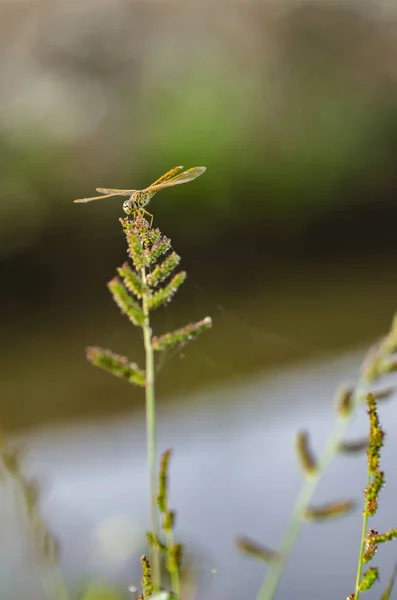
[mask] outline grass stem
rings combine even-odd
[[[179,568],[175,560],[170,560],[173,554],[174,544],[175,546],[174,534],[172,530],[168,530],[166,533],[166,542],[168,550],[168,559],[170,563],[170,567],[169,569],[171,581],[171,585],[172,591],[175,597],[179,600],[181,596],[180,595],[180,585]]]
[[[355,588],[355,600],[358,600],[360,593],[360,586],[362,578],[363,565],[364,561],[364,556],[366,545],[367,526],[368,520],[369,515],[367,510],[364,510],[363,515],[360,549]],[[367,485],[366,490],[370,487],[371,475],[370,471],[368,468],[367,481]]]
[[[155,392],[154,381],[155,377],[154,362],[154,352],[152,342],[152,330],[150,326],[149,309],[149,302],[147,294],[144,294],[142,300],[142,307],[144,315],[143,333],[145,350],[146,366],[145,398],[146,412],[147,450],[149,477],[150,511],[150,516],[151,530],[154,536],[158,537],[159,527],[159,522],[157,506],[157,446]],[[156,546],[152,546],[151,551],[151,563],[153,579],[153,583],[155,590],[160,590],[160,563],[159,550]],[[141,273],[142,281],[145,287],[147,282],[145,268],[142,268]]]
[[[305,480],[297,497],[292,511],[291,516],[278,551],[280,555],[280,560],[271,565],[269,571],[257,596],[257,600],[269,600],[273,597],[282,577],[287,562],[298,538],[304,520],[303,515],[311,500],[316,490],[318,484],[322,478],[326,469],[331,462],[351,420],[346,415],[338,415],[338,416],[325,444],[323,452],[318,462],[318,467],[317,472]],[[357,387],[354,397],[354,404],[358,405],[365,396],[365,390],[361,387]]]

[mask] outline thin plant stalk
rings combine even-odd
[[[367,510],[364,510],[363,515],[360,550],[357,572],[355,592],[355,600],[358,600],[360,595],[360,586],[362,579],[363,566],[364,562],[364,557],[366,545],[366,537],[367,533],[368,519],[369,515]],[[368,468],[367,479],[367,484],[366,489],[370,487],[371,475],[370,471]]]
[[[310,502],[323,475],[336,453],[339,445],[343,437],[351,420],[345,415],[339,414],[329,435],[324,447],[323,453],[318,462],[318,469],[310,478],[306,478],[297,497],[292,511],[291,516],[278,551],[281,560],[275,562],[269,567],[269,571],[257,596],[257,600],[269,600],[273,597],[282,577],[287,562],[295,545],[304,521],[303,515]],[[357,406],[365,395],[365,388],[359,387],[354,395],[354,404]]]
[[[48,572],[40,559],[37,562],[38,574],[44,594],[46,600],[55,600],[54,592],[49,580]],[[27,518],[26,513],[26,505],[24,513],[26,514],[22,515],[19,509],[22,509],[23,501],[20,499],[24,497],[23,484],[20,473],[14,473],[14,490],[17,497],[18,512],[18,516],[22,516],[24,520]],[[31,527],[28,528],[29,522],[28,520],[26,529],[27,538],[33,549],[35,546],[35,537]],[[68,596],[66,594],[59,596],[64,600],[68,600]]]
[[[179,600],[181,596],[180,595],[180,584],[179,569],[177,565],[173,564],[174,562],[172,560],[169,572],[170,574],[172,591],[175,597]],[[171,556],[175,545],[174,534],[172,529],[165,533],[166,538],[166,542],[169,556]]]
[[[147,446],[147,451],[149,475],[150,515],[151,530],[154,536],[158,537],[159,527],[159,522],[157,506],[157,446],[155,392],[154,382],[155,378],[154,359],[154,352],[152,342],[152,330],[150,326],[148,295],[144,294],[142,300],[142,308],[144,316],[143,330],[146,364],[145,396],[146,414]],[[152,545],[151,552],[151,563],[154,588],[159,590],[160,582],[160,561],[159,550],[156,545]],[[147,284],[145,268],[142,268],[141,273],[142,281],[145,287]]]
[[[159,490],[157,498],[158,507],[162,517],[162,528],[165,538],[165,543],[164,552],[166,556],[166,566],[171,578],[171,583],[172,597],[179,600],[181,596],[180,591],[180,579],[179,570],[182,556],[183,548],[181,544],[176,544],[174,538],[175,516],[175,512],[169,508],[168,500],[169,480],[169,461],[172,451],[170,448],[162,453],[160,462],[159,481]]]
[[[12,449],[8,447],[7,441],[0,432],[0,468],[3,465],[12,485],[17,502],[18,512],[25,523],[28,539],[35,552],[40,580],[46,600],[70,600],[70,595],[61,571],[58,559],[58,554],[56,541],[42,519],[39,509],[38,500],[38,491],[32,495],[28,492],[35,488],[30,486],[35,482],[28,480],[22,470],[17,453],[13,453]],[[45,537],[46,543],[44,543],[41,534]]]
[[[369,517],[373,517],[377,512],[379,505],[379,495],[385,483],[385,472],[380,468],[381,450],[383,446],[385,434],[381,425],[377,409],[377,400],[374,394],[369,393],[366,399],[370,426],[367,455],[367,484],[365,490],[365,506],[363,514],[362,530],[355,588],[355,592],[349,596],[349,600],[358,600],[361,593],[370,589],[379,579],[379,570],[378,566],[372,566],[363,573],[363,564],[371,562],[377,551],[379,544],[390,541],[397,538],[397,529],[393,529],[380,533],[372,528],[367,530]],[[382,595],[385,599],[390,596],[393,579]]]

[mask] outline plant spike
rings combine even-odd
[[[362,574],[363,568],[363,564],[371,561],[377,550],[378,544],[394,539],[397,535],[397,530],[392,530],[384,534],[380,534],[371,528],[367,534],[367,525],[369,517],[372,517],[377,512],[379,500],[379,494],[384,484],[384,474],[380,468],[381,451],[384,441],[384,433],[380,424],[375,396],[371,393],[368,393],[366,399],[370,426],[369,431],[369,441],[367,455],[367,485],[365,491],[365,505],[363,513],[362,531],[354,597],[358,600],[360,593],[371,588],[378,578],[378,569],[375,567],[368,569],[366,573]]]

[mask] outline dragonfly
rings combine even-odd
[[[128,215],[142,216],[146,213],[151,219],[150,227],[152,225],[153,215],[145,210],[152,197],[159,191],[165,188],[189,182],[195,179],[205,172],[206,166],[194,167],[182,172],[183,166],[177,166],[167,172],[146,188],[140,190],[128,189],[96,188],[96,191],[103,195],[74,200],[75,203],[85,203],[104,198],[116,196],[130,196],[123,204],[123,210]]]

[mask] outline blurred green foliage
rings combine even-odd
[[[67,46],[50,46],[46,50],[55,62],[58,52],[75,77],[75,107],[66,105],[62,113],[56,112],[59,128],[34,119],[36,107],[32,101],[32,117],[25,111],[0,131],[0,157],[4,167],[0,203],[0,257],[36,243],[46,229],[68,225],[75,227],[78,220],[101,219],[123,211],[115,199],[72,213],[72,198],[93,193],[95,186],[143,188],[174,165],[207,165],[206,177],[192,187],[155,200],[152,209],[165,226],[182,218],[185,241],[212,240],[220,233],[234,231],[253,218],[256,229],[301,229],[317,218],[331,219],[339,207],[352,207],[360,215],[360,206],[373,202],[381,203],[397,190],[394,159],[397,147],[397,89],[388,66],[393,46],[386,22],[376,21],[371,15],[345,4],[320,6],[304,3],[277,18],[258,13],[255,21],[247,21],[237,36],[230,41],[205,28],[197,16],[196,29],[189,30],[189,14],[186,18],[187,37],[170,29],[159,30],[156,12],[150,13],[153,39],[149,35],[145,54],[125,58],[123,68],[112,53],[116,52],[109,44],[107,61],[115,60],[114,72],[97,70],[98,58],[90,46],[93,23],[87,30],[86,46],[83,27],[73,58]],[[76,126],[76,112],[88,120],[102,106],[96,126],[86,132]],[[54,71],[43,69],[46,78],[55,72],[62,83],[68,79],[61,67]],[[80,73],[75,56],[85,57],[85,70]],[[101,33],[110,42],[114,33],[110,30]],[[70,129],[70,137],[58,133]],[[247,35],[251,45],[242,44]],[[97,87],[87,85],[95,80]]]

